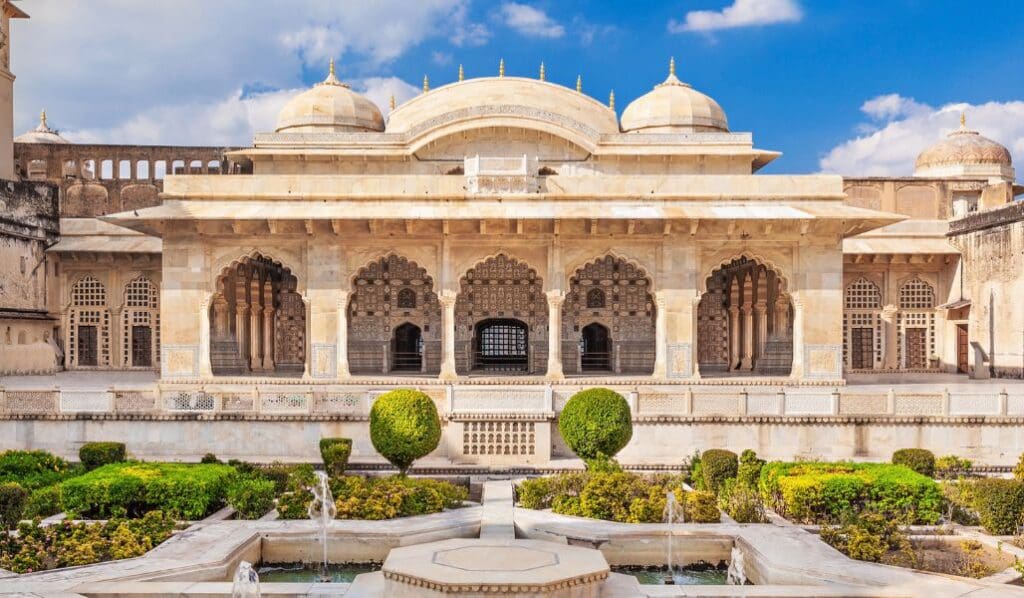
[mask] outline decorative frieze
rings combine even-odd
[[[107,391],[85,390],[61,390],[59,408],[62,413],[70,413],[89,412],[96,413],[113,411],[113,393]]]
[[[534,455],[536,448],[536,423],[527,421],[488,420],[481,421],[468,421],[463,423],[462,453],[466,456],[483,455],[499,455],[503,456]]]

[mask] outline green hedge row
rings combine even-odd
[[[152,510],[160,510],[172,517],[193,520],[203,518],[224,504],[226,490],[236,470],[228,465],[126,462],[104,465],[84,475],[67,480],[61,486],[61,500],[65,511],[72,517],[103,519],[113,517],[138,517]]]
[[[10,450],[0,453],[0,483],[9,482],[16,482],[27,490],[31,491],[58,483],[81,472],[80,468],[71,465],[63,459],[45,451],[37,450]]]
[[[935,481],[902,465],[873,463],[769,462],[762,468],[759,483],[760,491],[766,503],[783,515],[800,522],[809,523],[837,523],[863,512],[874,512],[904,524],[933,524],[939,521],[943,500],[939,486]]]
[[[434,513],[458,507],[468,498],[467,489],[447,482],[424,478],[411,478],[404,476],[393,476],[380,478],[356,476],[345,476],[330,479],[330,488],[335,500],[338,519],[380,520]],[[281,519],[304,519],[308,517],[307,509],[313,497],[306,485],[307,479],[302,479],[300,472],[290,484],[290,490],[278,498],[278,511]]]

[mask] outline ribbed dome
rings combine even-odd
[[[628,132],[641,131],[647,133],[703,132],[711,131],[728,132],[728,125],[725,113],[716,101],[676,78],[674,60],[670,64],[670,72],[668,78],[651,91],[629,104],[623,112],[620,120],[622,130]]]
[[[277,132],[311,133],[316,132],[379,132],[384,130],[384,120],[380,111],[375,104],[363,96],[352,91],[348,86],[337,79],[332,59],[329,73],[326,79],[309,90],[300,94],[288,102],[279,114],[276,128]]]
[[[21,135],[15,138],[14,141],[20,143],[63,144],[67,144],[71,142],[60,136],[57,131],[49,128],[45,109],[40,114],[40,123],[36,128]]]
[[[946,138],[926,149],[918,156],[915,165],[915,174],[952,166],[981,166],[1010,167],[1012,162],[1009,150],[997,142],[983,136],[976,131],[967,129],[964,116],[961,116],[961,125],[959,129],[950,133]]]

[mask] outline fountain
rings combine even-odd
[[[328,529],[336,515],[337,510],[329,487],[327,474],[320,471],[314,472],[318,480],[310,489],[314,497],[308,508],[308,514],[310,519],[319,525],[320,533],[320,539],[322,551],[322,558],[320,576],[320,582],[327,582],[331,580],[328,567],[327,534]]]
[[[233,578],[232,591],[232,598],[260,598],[261,595],[259,577],[257,573],[252,567],[251,563],[244,561],[240,561]]]
[[[737,546],[733,546],[731,552],[730,561],[727,573],[727,585],[746,585],[747,579],[745,572],[744,554]]]
[[[674,585],[675,581],[676,571],[673,563],[674,559],[674,549],[675,525],[678,523],[685,523],[685,514],[684,509],[677,501],[675,492],[670,490],[666,494],[666,505],[664,515],[664,521],[668,525],[666,555],[666,561],[668,573],[665,581],[666,585]]]

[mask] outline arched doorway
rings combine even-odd
[[[422,332],[419,326],[411,323],[405,323],[395,328],[392,344],[391,364],[393,370],[418,372],[422,371],[423,361],[423,343]]]
[[[258,254],[240,260],[226,267],[217,281],[217,292],[213,297],[211,308],[210,354],[212,371],[216,375],[256,374],[261,375],[301,375],[305,369],[306,347],[306,304],[297,291],[297,279],[286,266]]]
[[[159,310],[159,288],[149,278],[143,275],[135,278],[127,283],[124,290],[124,308],[122,312],[123,350],[123,367],[150,367],[159,362],[159,333],[160,329]]]
[[[440,307],[431,276],[416,263],[398,255],[389,255],[372,261],[358,271],[353,279],[352,290],[348,307],[348,355],[350,372],[358,374],[376,374],[398,371],[436,373],[440,370],[441,344]],[[416,342],[401,335],[411,334],[416,329]]]
[[[526,323],[515,319],[487,319],[476,324],[474,338],[474,369],[489,372],[527,372],[529,368],[529,328]]]
[[[707,280],[707,291],[702,295],[698,308],[697,352],[699,369],[702,376],[727,375],[749,375],[788,376],[792,370],[793,309],[784,280],[777,272],[754,259],[740,257],[715,270]]]
[[[455,307],[455,348],[457,371],[467,373],[476,370],[511,373],[535,373],[544,369],[547,359],[547,340],[548,308],[541,278],[525,263],[502,253],[479,263],[467,272],[461,280]]]
[[[618,256],[606,255],[584,265],[577,269],[570,278],[568,295],[563,306],[562,341],[563,369],[566,373],[602,371],[612,373],[651,374],[654,368],[655,352],[655,305],[651,291],[651,281],[644,269]],[[605,348],[585,351],[585,326],[592,326],[599,321],[604,335]]]
[[[595,322],[583,327],[581,334],[579,351],[581,356],[581,370],[585,372],[611,371],[611,345],[609,331],[607,327]]]

